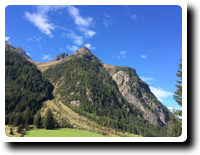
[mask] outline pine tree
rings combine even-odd
[[[21,133],[21,132],[23,129],[23,124],[20,124],[17,130],[17,133]]]
[[[37,128],[41,127],[42,125],[42,120],[41,116],[40,111],[38,111],[34,118],[34,126],[35,124]]]
[[[182,119],[181,121],[180,116],[182,116],[182,110],[173,110],[174,116],[171,116],[170,119],[170,123],[171,127],[169,132],[169,136],[172,137],[177,137],[181,135],[182,133]],[[179,62],[179,66],[180,70],[179,69],[177,74],[176,72],[177,77],[181,78],[180,79],[180,82],[178,79],[177,83],[179,83],[175,85],[177,88],[173,97],[177,103],[181,106],[182,106],[182,59],[180,64]]]
[[[45,114],[44,124],[43,124],[45,129],[53,129],[55,125],[55,120],[54,122],[53,114],[51,110],[51,109],[48,108]]]

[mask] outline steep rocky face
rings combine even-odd
[[[5,42],[5,46],[15,51],[27,59],[28,59],[32,60],[21,47],[15,47],[17,48],[14,47],[6,41]]]
[[[156,125],[162,126],[164,124],[168,126],[169,126],[169,110],[159,102],[150,90],[147,84],[140,79],[137,75],[134,69],[122,67],[108,67],[105,69],[109,72],[113,79],[116,83],[122,95],[128,102],[133,104],[142,111],[142,116],[147,120],[152,123]]]
[[[67,58],[68,54],[66,53],[62,53],[64,54],[61,54],[57,56],[53,59],[49,62],[53,62],[61,60]]]

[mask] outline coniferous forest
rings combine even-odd
[[[26,59],[17,53],[17,52],[7,48],[5,50],[5,124],[9,124],[15,126],[17,126],[21,124],[33,124],[33,121],[34,115],[41,107],[41,103],[51,97],[51,93],[54,88],[52,84],[46,79],[44,78],[42,74],[33,63],[30,62]]]

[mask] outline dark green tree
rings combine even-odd
[[[10,128],[10,134],[13,135],[13,128]]]
[[[22,125],[24,124],[20,124],[17,130],[17,133],[21,133],[21,131],[22,131],[24,126]]]
[[[177,137],[181,135],[182,133],[182,119],[180,118],[182,115],[182,110],[173,110],[173,113],[174,115],[170,117],[170,124],[171,126],[169,132],[169,136],[172,137]],[[177,103],[181,106],[182,106],[182,59],[180,64],[179,62],[179,66],[180,70],[179,69],[177,74],[176,72],[177,77],[181,78],[176,82],[179,83],[175,85],[177,88],[173,97]]]
[[[53,116],[53,114],[50,108],[48,108],[45,114],[44,124],[43,124],[45,129],[53,129],[55,126],[55,122]]]
[[[177,87],[177,91],[176,89],[175,93],[173,97],[177,103],[181,106],[182,106],[182,59],[180,64],[179,62],[179,66],[180,70],[179,69],[177,74],[176,72],[177,77],[181,78],[179,79],[181,80],[177,80],[178,85],[177,83],[175,86]],[[182,110],[180,110],[178,111],[175,112],[180,116],[182,116]]]
[[[42,126],[42,120],[41,116],[40,111],[38,111],[34,118],[34,123],[32,124],[36,125],[37,129],[38,128]]]

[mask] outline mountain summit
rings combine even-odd
[[[15,51],[27,59],[32,60],[21,47],[15,47],[17,48],[14,47],[6,41],[5,42],[5,47],[7,47]]]
[[[60,54],[50,61],[51,62],[53,62],[61,60],[67,58],[68,54],[66,53],[62,53],[64,54]]]

